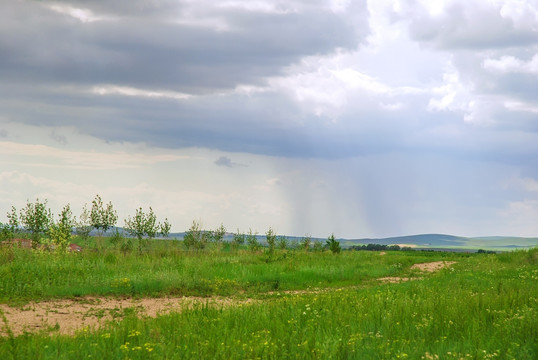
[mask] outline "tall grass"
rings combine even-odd
[[[24,335],[11,339],[0,339],[0,352],[6,359],[80,359],[84,358],[131,359],[279,359],[283,358],[306,359],[537,359],[538,353],[538,249],[497,255],[457,256],[457,264],[420,280],[396,284],[384,284],[372,281],[359,288],[335,289],[329,292],[304,294],[285,294],[247,305],[222,307],[211,306],[210,301],[193,309],[149,319],[131,316],[97,331],[84,329],[74,336]],[[326,254],[304,254],[268,263],[253,255],[215,256],[211,261],[197,255],[183,256],[183,270],[194,276],[216,275],[236,280],[240,285],[252,279],[263,279],[265,271],[272,271],[273,276],[302,272],[308,274],[325,271],[330,274],[321,282],[330,283],[328,279],[345,282],[351,276],[372,275],[377,271],[382,275],[404,273],[411,263],[423,261],[432,254],[410,253],[390,253],[385,256],[362,253],[344,253],[337,257]],[[314,275],[297,275],[302,281],[288,283],[318,285]],[[148,266],[152,261],[137,257],[120,264],[125,268],[129,264],[145,261]],[[214,269],[206,272],[192,263],[202,263]],[[384,270],[373,270],[378,262]]]
[[[347,252],[337,255],[327,253],[282,252],[276,251],[270,254],[243,252],[234,253],[214,252],[159,251],[140,254],[136,252],[126,254],[110,251],[99,253],[93,252],[66,254],[45,253],[20,249],[1,249],[0,254],[0,302],[12,302],[92,295],[158,296],[165,295],[228,295],[242,293],[249,295],[272,290],[294,290],[317,287],[357,285],[372,278],[402,274],[414,262],[443,258],[444,254],[418,253],[390,253],[384,256],[368,252]],[[454,254],[449,258],[457,258],[462,256]]]

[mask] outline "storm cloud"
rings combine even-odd
[[[519,223],[527,234],[538,229],[528,221],[538,210],[538,193],[523,185],[538,180],[538,4],[534,1],[348,1],[344,0],[176,1],[24,1],[0,2],[0,140],[23,147],[37,143],[70,151],[90,151],[93,146],[111,148],[120,159],[127,151],[155,152],[189,158],[189,169],[209,177],[229,178],[219,191],[235,195],[240,177],[263,194],[247,209],[234,203],[248,199],[208,192],[214,183],[182,184],[195,190],[188,194],[202,203],[237,208],[227,214],[259,214],[292,218],[282,227],[296,231],[320,224],[325,217],[353,234],[353,218],[372,234],[393,235],[405,231],[443,227],[441,215],[449,221],[448,231],[470,231],[472,224],[460,225],[476,212],[480,224],[507,222],[509,232]],[[17,164],[5,154],[6,186],[17,184],[14,167],[22,174],[37,163],[22,154]],[[298,215],[306,202],[313,207]],[[387,216],[394,220],[391,226],[385,225]],[[55,166],[65,166],[62,156]],[[341,213],[336,203],[346,204]],[[135,171],[131,176],[147,179]]]

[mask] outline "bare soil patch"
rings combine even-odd
[[[435,272],[440,270],[446,267],[448,267],[456,263],[455,261],[435,261],[437,262],[432,262],[415,264],[411,267],[412,271],[414,269],[424,272]]]
[[[443,268],[448,267],[457,262],[454,261],[438,261],[434,262],[422,263],[412,265],[411,268],[413,270],[417,270],[423,272],[428,272],[430,273],[438,271]],[[421,277],[385,277],[377,279],[380,281],[386,283],[396,283],[408,281],[413,280],[419,280],[424,279]]]
[[[386,283],[397,283],[404,282],[412,280],[417,280],[422,278],[418,278],[400,277],[381,277],[383,278],[378,278],[379,281]]]
[[[165,314],[173,311],[177,312],[194,307],[198,304],[207,304],[211,306],[229,306],[255,301],[250,299],[242,300],[219,297],[204,298],[197,297],[155,298],[127,299],[87,297],[78,300],[59,300],[30,303],[21,308],[13,307],[0,303],[0,307],[6,318],[7,324],[15,336],[27,332],[34,333],[39,332],[67,334],[73,334],[84,328],[98,328],[111,320],[120,319],[129,314],[135,313],[139,316],[155,317],[160,314]],[[0,318],[0,336],[7,336],[7,331],[5,321]]]

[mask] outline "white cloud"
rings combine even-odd
[[[64,5],[52,3],[45,6],[54,11],[58,13],[66,15],[76,19],[84,23],[89,23],[98,21],[111,20],[116,19],[112,17],[95,15],[91,10],[87,9],[73,7],[69,5]]]
[[[538,180],[528,177],[521,177],[517,176],[519,177],[514,177],[509,180],[509,184],[515,185],[517,189],[518,188],[522,189],[527,192],[538,192]]]
[[[538,74],[538,54],[535,54],[529,61],[525,61],[520,59],[513,56],[503,56],[498,59],[494,59],[488,58],[484,60],[483,65],[484,69],[497,72],[504,73],[521,73]]]
[[[245,11],[256,12],[271,14],[287,14],[299,11],[294,5],[292,1],[287,2],[277,1],[262,1],[258,0],[238,1],[232,1],[229,0],[225,1],[221,1],[217,3],[216,7],[226,9],[230,8],[235,9],[240,9]]]
[[[443,75],[443,84],[432,89],[432,93],[437,96],[430,99],[428,106],[430,110],[440,111],[447,110],[454,110],[459,111],[468,109],[470,101],[473,98],[471,94],[472,90],[468,84],[465,84],[461,81],[458,70],[452,65],[448,65],[446,71]]]
[[[538,200],[527,199],[519,201],[511,201],[506,207],[499,212],[502,219],[505,233],[503,235],[519,234],[519,236],[535,237],[538,232],[538,224],[536,220],[538,217]]]
[[[527,28],[538,31],[538,5],[535,1],[519,0],[496,0],[491,2],[501,5],[500,14],[503,18],[510,19],[517,28]]]
[[[10,156],[13,160],[6,162],[14,164],[19,163],[22,159],[32,159],[29,163],[27,160],[22,163],[32,167],[54,167],[70,169],[93,169],[97,170],[131,168],[139,168],[165,162],[172,162],[189,158],[186,156],[168,154],[161,154],[153,155],[141,152],[139,153],[115,152],[110,153],[106,152],[60,149],[44,145],[34,144],[26,144],[14,142],[2,141],[0,144],[0,155]]]
[[[505,100],[504,103],[504,107],[509,110],[514,111],[538,113],[538,104],[531,103],[527,102],[510,100]]]
[[[94,86],[90,91],[95,94],[102,95],[117,95],[138,97],[159,98],[166,98],[178,100],[183,100],[188,99],[192,97],[192,95],[178,92],[168,91],[157,91],[140,89],[131,87],[111,85],[102,85],[98,86]]]

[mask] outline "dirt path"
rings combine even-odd
[[[435,262],[421,263],[415,264],[411,266],[411,270],[417,270],[423,273],[429,273],[436,272],[446,267],[448,267],[456,263],[455,261],[437,261]],[[408,281],[413,280],[420,280],[424,277],[412,277],[414,278],[406,277],[384,277],[377,280],[387,283],[395,283]]]
[[[40,331],[64,334],[73,334],[78,330],[85,328],[98,328],[109,320],[120,319],[129,314],[135,313],[141,316],[155,317],[160,314],[191,308],[197,304],[208,304],[212,306],[227,306],[253,302],[252,299],[242,300],[219,297],[204,298],[198,297],[154,298],[130,299],[123,299],[99,297],[86,297],[78,300],[55,300],[30,303],[21,308],[0,304],[0,308],[3,313],[12,332],[17,335],[27,332],[35,333]],[[0,316],[0,336],[7,336],[6,324]]]
[[[435,261],[437,262],[432,262],[415,264],[410,268],[413,269],[411,270],[416,269],[423,272],[435,272],[440,270],[446,267],[448,267],[456,263],[455,261]]]
[[[180,311],[191,308],[197,304],[208,304],[212,306],[230,306],[254,302],[258,300],[249,299],[245,300],[221,297],[204,298],[200,297],[182,297],[127,299],[96,297],[85,297],[77,300],[55,300],[30,303],[21,308],[0,304],[0,336],[7,336],[6,321],[14,335],[19,335],[25,332],[34,333],[38,332],[68,334],[74,334],[78,331],[85,328],[97,328],[114,319],[120,319],[129,314],[135,313],[140,316],[154,317],[160,314]],[[439,261],[412,265],[411,269],[425,273],[438,271],[455,263],[451,261]],[[267,294],[305,294],[331,292],[358,287],[356,285],[344,288],[328,288],[272,292]],[[391,283],[422,279],[421,277],[410,278],[406,277],[385,277],[377,279],[382,282]],[[5,314],[5,321],[1,318],[1,313]]]

